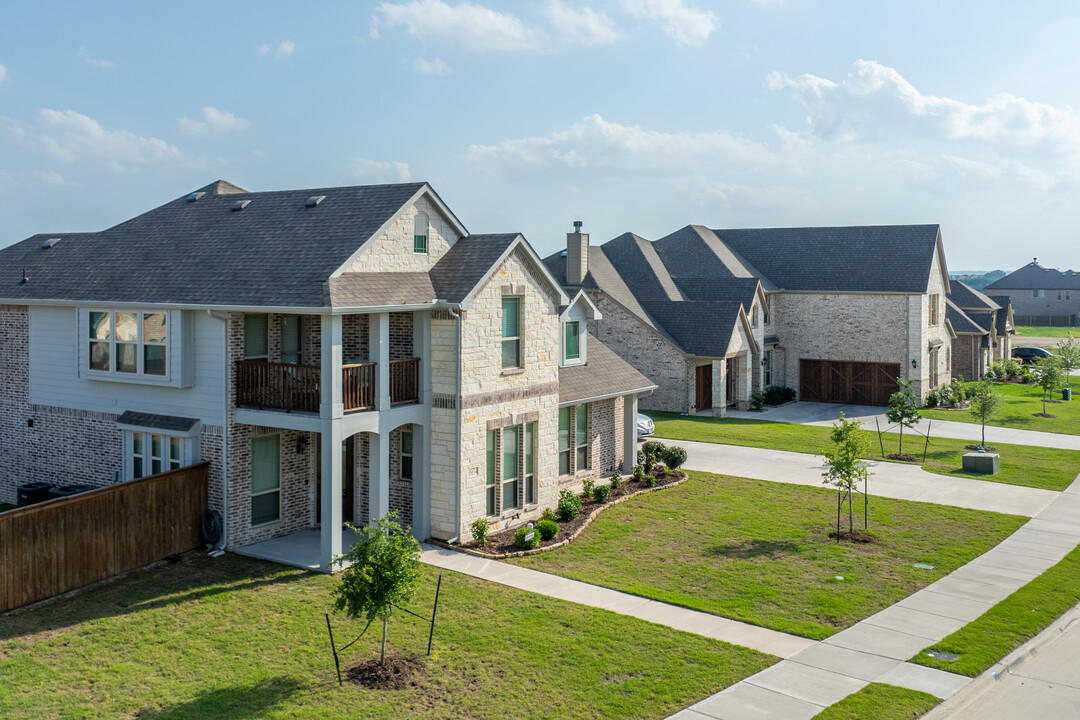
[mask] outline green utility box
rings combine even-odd
[[[992,475],[1000,472],[1000,456],[996,453],[974,452],[963,454],[963,471],[971,473]]]

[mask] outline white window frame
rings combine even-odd
[[[251,491],[249,495],[249,512],[248,516],[251,528],[265,526],[280,522],[282,518],[282,481],[284,446],[281,433],[269,433],[264,435],[257,435],[251,438],[251,487],[254,487],[254,445],[257,440],[275,436],[278,438],[278,475],[276,487],[257,492]],[[271,493],[277,493],[278,499],[277,517],[255,524],[253,516],[253,499]]]
[[[429,244],[430,234],[430,221],[426,213],[418,212],[414,219],[413,248],[413,254],[424,255],[429,254],[430,248]],[[418,245],[418,240],[422,237],[423,249],[417,249]],[[416,233],[420,227],[421,221],[423,224],[423,234]]]
[[[574,426],[574,414],[571,406],[559,407],[558,448],[558,471],[560,477],[567,477],[573,475],[573,468],[574,446],[573,440]],[[566,448],[563,447],[562,426],[563,411],[565,411],[567,420],[566,441]],[[565,453],[566,457],[566,473],[562,471],[563,466],[562,457]]]
[[[574,465],[573,470],[575,474],[583,470],[587,470],[591,469],[591,462],[590,441],[591,435],[589,406],[587,403],[575,405],[572,414],[572,418],[573,440],[572,447],[574,451]],[[585,423],[585,438],[584,443],[578,443],[578,416],[581,408],[584,408]],[[586,461],[584,465],[578,462],[578,457],[583,449]]]
[[[538,504],[537,465],[536,449],[537,445],[537,421],[525,423],[521,426],[523,447],[523,460],[522,464],[524,479],[523,505],[529,506]],[[530,471],[530,460],[532,465]]]
[[[521,470],[523,425],[508,425],[499,431],[500,448],[499,488],[498,492],[501,511],[516,510],[522,508],[520,503],[522,484]],[[507,450],[506,435],[513,432],[513,453],[512,476],[508,478],[506,474],[507,470],[506,455]],[[509,485],[512,485],[512,505],[506,505],[506,494]]]
[[[562,337],[563,345],[563,357],[564,365],[571,365],[584,364],[584,355],[585,357],[582,327],[582,323],[579,319],[564,320]],[[577,344],[577,357],[572,358],[568,356],[567,338],[567,331],[571,325],[576,326]]]
[[[190,430],[188,434],[172,433],[158,428],[138,428],[122,426],[123,434],[122,444],[123,454],[123,464],[122,475],[124,480],[129,481],[156,474],[152,470],[152,445],[154,436],[161,438],[164,454],[160,458],[162,462],[162,472],[176,470],[199,462],[198,444]],[[177,445],[179,452],[178,460],[172,459],[170,450]],[[135,458],[142,459],[142,473],[137,474]],[[136,437],[141,441],[143,451],[141,455],[136,453]],[[201,425],[196,425],[193,432],[197,433],[201,432]]]
[[[500,354],[502,370],[519,370],[524,368],[522,331],[524,322],[524,297],[520,295],[503,295],[500,301]],[[517,326],[518,334],[514,336],[507,336],[503,335],[504,320],[503,315],[505,311],[503,303],[507,300],[517,300]],[[506,365],[505,360],[505,352],[504,348],[507,342],[517,342],[517,356],[515,365]]]
[[[180,349],[175,341],[179,334],[174,328],[179,319],[179,314],[171,311],[140,308],[80,307],[78,327],[79,342],[80,374],[85,378],[158,385],[175,385],[178,376],[176,369]],[[147,315],[165,315],[165,342],[149,344],[144,340],[144,325]],[[165,374],[149,374],[145,372],[145,349],[149,346],[165,348]],[[116,320],[119,313],[136,315],[136,341],[117,341]],[[125,372],[117,369],[118,353],[117,345],[135,344],[136,350],[136,372]],[[105,313],[109,322],[108,339],[100,340],[91,338],[90,313]],[[92,353],[91,347],[92,343],[109,343],[109,370],[91,368]]]

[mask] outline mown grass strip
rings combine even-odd
[[[814,720],[914,720],[922,716],[942,701],[938,698],[927,693],[882,683],[872,683],[814,716]]]
[[[981,616],[954,633],[916,655],[911,662],[971,677],[975,677],[1045,629],[1057,618],[1080,601],[1080,584],[1076,581],[1080,568],[1080,547],[1072,550],[1064,559],[996,605]],[[935,659],[925,654],[932,650],[951,653],[960,657],[950,662]]]

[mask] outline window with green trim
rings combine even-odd
[[[522,367],[521,356],[520,318],[521,304],[521,297],[507,296],[502,298],[502,367],[505,369]]]
[[[414,221],[414,254],[426,254],[428,251],[428,217],[423,213],[418,213]]]
[[[565,341],[564,345],[565,353],[565,361],[580,359],[580,330],[579,321],[567,321],[565,324]]]

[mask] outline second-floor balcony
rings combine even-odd
[[[238,360],[235,367],[236,406],[312,413],[319,413],[321,404],[321,368],[316,365],[303,365],[252,360]],[[342,365],[342,398],[345,413],[372,410],[377,408],[377,362],[363,362]],[[389,397],[391,405],[418,403],[420,399],[420,359],[414,357],[389,361]]]

